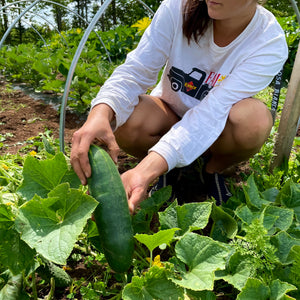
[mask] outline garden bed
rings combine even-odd
[[[291,191],[296,188],[290,183],[286,182],[282,195],[283,208],[273,208],[274,192],[265,194],[266,199],[259,199],[257,187],[264,189],[264,184],[269,184],[268,188],[273,188],[273,183],[278,181],[276,175],[267,175],[264,164],[259,161],[265,162],[269,154],[267,149],[258,158],[255,178],[258,183],[256,187],[249,163],[240,164],[234,171],[233,181],[236,186],[245,182],[246,178],[248,187],[236,192],[233,199],[224,210],[220,208],[213,208],[209,202],[189,204],[184,207],[194,213],[194,207],[201,210],[198,217],[205,217],[205,221],[195,233],[188,233],[186,239],[191,238],[196,244],[202,241],[210,242],[213,250],[217,245],[227,256],[229,237],[238,255],[244,255],[243,258],[255,263],[256,272],[264,278],[266,282],[270,281],[273,285],[286,283],[278,282],[276,275],[272,275],[273,269],[279,263],[278,258],[269,257],[266,264],[260,259],[269,253],[264,252],[278,244],[279,249],[286,241],[282,239],[288,235],[282,232],[289,227],[284,213],[288,212],[292,223],[291,210],[294,206],[286,200],[284,192]],[[179,277],[168,273],[170,265],[167,261],[174,253],[174,249],[156,248],[153,253],[153,267],[149,268],[147,260],[149,254],[146,248],[137,243],[137,250],[133,265],[126,280],[110,270],[104,257],[87,236],[92,233],[90,215],[87,216],[89,225],[76,243],[66,263],[55,262],[61,264],[73,280],[72,284],[65,288],[56,287],[53,299],[63,300],[68,299],[121,299],[121,292],[125,299],[136,299],[135,294],[151,288],[157,275],[163,281],[154,285],[167,284],[175,292],[182,293],[180,285],[188,283],[178,281]],[[3,80],[0,84],[0,130],[1,138],[0,155],[20,153],[28,154],[33,151],[38,152],[38,145],[36,137],[42,134],[57,138],[59,134],[59,114],[55,108],[41,101],[32,99],[21,91],[12,89]],[[146,205],[134,216],[133,224],[137,233],[141,232],[152,233],[157,232],[159,222],[164,229],[174,234],[174,224],[169,228],[170,222],[173,218],[174,210],[181,209],[175,204],[170,205],[161,215],[157,215],[157,209],[163,209],[169,193],[165,190],[155,198],[149,198]],[[33,193],[32,189],[25,188],[29,184],[36,183],[31,176],[33,167],[35,173],[46,182],[51,182],[42,177],[48,175],[51,180],[61,171],[62,155],[53,157],[45,161],[45,157],[37,155],[37,161],[28,155],[26,167],[20,175],[21,167],[18,159],[2,161],[2,166],[11,173],[14,166],[17,172],[11,177],[20,182],[24,179],[23,191]],[[217,297],[211,299],[226,300],[233,299],[242,288],[244,296],[255,284],[267,289],[264,282],[251,278],[246,282],[243,273],[241,278],[245,281],[241,286],[227,276],[219,272],[219,279],[214,282],[214,294],[210,291],[197,292],[197,288],[191,285],[190,299],[199,299],[204,295]],[[250,212],[257,215],[259,208],[262,217],[275,222],[276,218],[281,218],[282,222],[274,224],[272,239],[264,233],[262,224],[251,223],[240,210],[233,211],[241,205]],[[27,278],[26,293],[31,294],[36,293],[39,299],[47,297],[50,293],[50,285],[34,273]],[[84,119],[67,111],[65,134],[65,143],[69,150],[73,133],[82,125]],[[121,173],[135,164],[138,160],[122,152],[119,159],[119,168]],[[231,231],[236,232],[241,221],[247,232],[245,244],[236,239]],[[37,245],[31,245],[31,240],[26,240],[32,247],[37,248],[37,255],[44,255],[44,249],[40,249]],[[190,248],[177,242],[178,251],[186,251]],[[263,242],[263,248],[256,246],[258,232]],[[138,280],[143,281],[143,287],[140,291],[135,285]],[[13,185],[3,186],[2,195],[6,193]],[[1,207],[11,207],[15,205],[8,200]],[[45,163],[52,172],[46,174],[43,167]],[[294,235],[294,240],[298,230],[293,228],[288,232]],[[281,281],[296,282],[289,278],[282,277]],[[268,212],[264,213],[263,206],[268,203]],[[55,193],[59,194],[59,186],[52,188]],[[205,234],[209,234],[216,241],[208,240]],[[285,258],[280,253],[279,260],[285,263]],[[298,273],[296,263],[290,268]],[[27,195],[30,207],[34,201]],[[206,206],[214,210],[209,220],[210,212]],[[270,271],[267,267],[270,261],[273,265]],[[131,276],[135,276],[135,282],[130,283]],[[33,216],[43,217],[40,211]],[[230,284],[220,280],[223,276]],[[281,232],[277,233],[276,225],[280,227]],[[286,291],[295,288],[287,285]],[[270,231],[270,223],[265,223]],[[187,275],[183,267],[183,277]],[[235,215],[236,221],[232,219],[231,215]],[[237,269],[235,276],[240,276]],[[10,235],[18,233],[9,231]],[[42,192],[37,188],[36,193]],[[298,250],[296,243],[295,254]],[[167,280],[166,275],[172,276]],[[23,246],[29,248],[24,242]],[[19,211],[23,211],[20,205]],[[267,272],[268,276],[262,275]],[[255,257],[251,258],[255,252]],[[249,252],[244,253],[245,249]]]

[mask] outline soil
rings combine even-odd
[[[6,88],[6,82],[2,80],[0,83],[0,134],[6,138],[2,141],[3,146],[0,150],[0,155],[7,153],[16,154],[24,145],[24,144],[29,138],[37,136],[47,130],[51,130],[54,138],[59,138],[59,113],[53,106],[46,104],[41,100],[35,100],[26,94],[21,90],[15,90]],[[69,112],[66,115],[65,138],[66,145],[70,145],[73,132],[82,125],[84,121],[79,119],[77,115]]]
[[[25,94],[22,90],[9,88],[7,86],[7,82],[0,78],[0,155],[4,155],[5,153],[15,154],[26,145],[27,140],[40,134],[50,130],[53,138],[58,140],[59,136],[59,132],[60,114],[54,105],[45,104],[44,100],[37,100]],[[73,133],[82,126],[86,118],[86,117],[67,110],[66,113],[64,135],[64,139],[65,147],[71,146],[71,142]],[[121,173],[135,164],[138,160],[133,157],[127,155],[122,150],[119,157],[119,166]]]

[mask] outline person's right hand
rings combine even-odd
[[[72,142],[71,157],[71,164],[74,170],[78,176],[82,184],[85,185],[87,184],[87,180],[91,175],[91,168],[89,162],[88,154],[89,148],[91,144],[94,140],[98,140],[102,144],[106,145],[109,153],[116,164],[119,152],[119,147],[117,143],[110,124],[114,117],[114,113],[112,109],[105,104],[99,104],[92,109],[89,115],[87,120],[82,127],[73,134]]]

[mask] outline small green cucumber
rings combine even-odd
[[[91,166],[92,174],[88,181],[89,192],[99,203],[94,212],[94,217],[98,230],[100,238],[100,242],[107,261],[110,266],[115,272],[122,273],[127,271],[131,265],[133,256],[134,246],[133,229],[126,194],[118,169],[109,155],[104,149],[95,145],[91,145],[89,151],[89,161]]]
[[[62,268],[49,261],[45,260],[43,264],[38,267],[36,271],[41,277],[43,279],[48,283],[50,283],[51,278],[53,277],[55,282],[55,286],[58,287],[64,288],[70,286],[72,282],[72,279],[69,274],[65,272]]]

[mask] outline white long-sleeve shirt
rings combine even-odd
[[[138,97],[156,84],[159,71],[164,67],[164,71],[160,81],[151,94],[164,100],[181,119],[149,151],[155,151],[166,159],[169,169],[188,165],[208,149],[223,131],[230,110],[233,104],[244,98],[251,97],[268,86],[274,77],[281,69],[288,56],[288,50],[283,31],[273,15],[261,6],[257,5],[256,13],[244,31],[233,41],[225,47],[220,47],[214,43],[212,22],[198,43],[192,40],[189,44],[182,31],[184,0],[164,0],[155,15],[150,26],[146,30],[137,48],[127,55],[126,62],[114,70],[112,75],[101,88],[97,96],[92,102],[92,107],[100,103],[106,103],[114,110],[116,118],[115,128],[124,124],[138,103]]]

